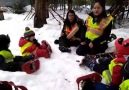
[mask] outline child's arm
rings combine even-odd
[[[114,85],[118,85],[119,86],[122,81],[122,77],[123,79],[121,72],[121,68],[123,68],[119,65],[118,65],[113,68],[113,69],[112,82],[110,82]]]
[[[40,45],[40,43],[35,39],[34,38],[33,42],[38,48]]]

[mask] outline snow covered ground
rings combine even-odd
[[[32,74],[27,74],[24,72],[12,72],[4,71],[0,70],[0,80],[12,81],[16,84],[19,85],[23,85],[27,87],[28,89],[29,90],[77,90],[77,88],[76,79],[81,76],[84,75],[91,73],[93,73],[87,67],[83,68],[79,67],[79,64],[78,59],[80,62],[83,57],[81,56],[76,55],[75,51],[76,49],[76,47],[71,47],[72,51],[71,53],[61,53],[58,49],[58,45],[56,45],[54,44],[54,40],[58,38],[60,35],[61,29],[63,24],[61,25],[59,25],[57,21],[51,16],[47,20],[48,24],[44,25],[43,27],[39,29],[37,28],[33,28],[33,19],[29,20],[24,20],[24,19],[27,14],[28,13],[18,15],[16,14],[8,13],[4,13],[5,17],[5,20],[1,21],[0,22],[0,34],[7,34],[10,36],[11,40],[10,48],[13,54],[16,55],[20,55],[20,50],[18,45],[19,39],[23,34],[25,31],[25,27],[27,26],[31,28],[36,34],[36,38],[40,41],[44,39],[45,40],[47,40],[52,47],[53,52],[50,59],[40,58],[39,58],[41,66],[39,70],[36,72]],[[117,29],[113,29],[112,32],[113,33],[117,35],[117,37],[129,38],[129,28],[121,28]],[[110,43],[109,44],[109,48],[105,51],[113,51],[114,47],[114,41]],[[85,14],[78,13],[76,12],[79,17],[85,20],[85,18],[88,16]]]

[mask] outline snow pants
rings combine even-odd
[[[59,46],[69,47],[73,46],[77,46],[81,43],[80,42],[79,40],[70,40],[65,37],[67,36],[63,36],[59,37]]]
[[[89,47],[89,43],[88,43],[84,45],[82,45],[80,44],[76,51],[76,54],[79,55],[84,56],[86,54],[93,54],[104,53],[105,51],[108,47],[107,42],[106,43],[100,44],[98,44],[94,45],[92,49]]]

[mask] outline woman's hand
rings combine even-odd
[[[87,43],[85,42],[81,42],[81,45],[85,45]]]
[[[62,31],[61,36],[64,36],[64,33]]]
[[[72,39],[75,40],[81,41],[81,39],[79,38],[77,38],[73,36]]]
[[[90,42],[89,45],[90,48],[94,48],[92,47],[94,46],[92,42]]]

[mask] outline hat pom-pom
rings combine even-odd
[[[25,27],[26,32],[27,31],[31,29],[29,27]]]

